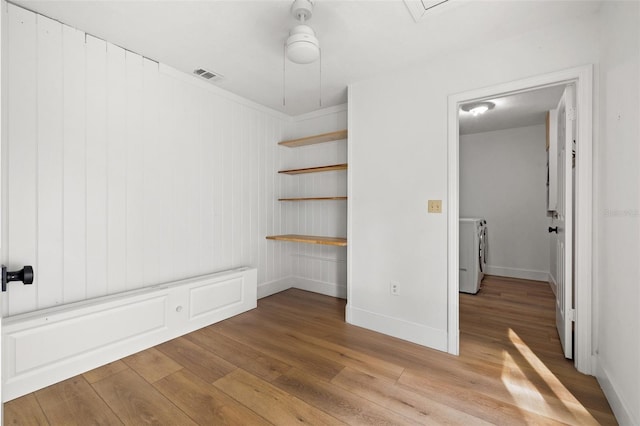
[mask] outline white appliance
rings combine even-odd
[[[459,218],[459,292],[475,294],[479,291],[486,267],[487,232],[486,221],[482,218]]]

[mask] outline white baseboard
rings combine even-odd
[[[397,318],[383,315],[351,306],[347,306],[348,311],[346,317],[349,323],[418,344],[445,352],[447,351],[447,331],[436,329],[412,322]]]
[[[339,298],[346,299],[346,285],[341,285],[298,277],[292,277],[292,287],[295,288]]]
[[[531,280],[542,281],[547,281],[549,276],[549,271],[530,270],[526,269],[504,267],[498,266],[487,265],[485,273],[489,275],[493,275],[514,278]]]
[[[610,405],[619,425],[624,426],[631,426],[640,425],[640,418],[634,417],[632,413],[629,409],[630,405],[624,401],[610,377],[605,368],[602,367],[602,362],[596,362],[596,377]]]
[[[555,280],[555,279],[551,273],[549,273],[548,276],[548,282],[551,288],[554,295],[557,295],[557,283]]]
[[[292,277],[285,278],[269,282],[259,284],[257,288],[257,298],[260,299],[283,291],[288,289],[292,287]]]
[[[2,327],[2,397],[5,402],[90,370],[256,307],[256,289],[257,269],[241,268],[235,270],[212,274],[56,307],[5,318]]]

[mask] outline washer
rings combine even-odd
[[[486,267],[487,243],[487,233],[486,220],[482,218],[460,218],[459,223],[459,292],[475,294],[479,291]]]

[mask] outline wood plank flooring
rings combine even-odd
[[[553,294],[546,283],[487,276],[479,295],[460,295],[461,355],[456,357],[344,323],[344,300],[292,289],[260,300],[256,309],[4,404],[4,424],[36,425],[141,424],[178,425],[346,424],[355,425],[413,424],[506,425],[531,424],[616,424],[614,416],[595,379],[578,373],[562,354],[556,332]]]

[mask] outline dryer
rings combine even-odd
[[[486,267],[487,241],[487,232],[486,221],[482,218],[459,218],[459,292],[475,294],[479,291]]]

